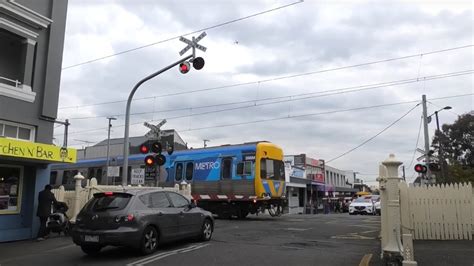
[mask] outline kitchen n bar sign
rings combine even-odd
[[[38,160],[45,161],[60,162],[75,163],[77,159],[77,152],[75,149],[67,148],[63,148],[58,146],[17,140],[4,138],[0,138],[0,156],[14,157]]]

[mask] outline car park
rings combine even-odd
[[[136,249],[142,254],[150,254],[157,250],[157,244],[187,238],[195,238],[206,242],[211,239],[214,227],[214,220],[211,213],[200,208],[180,194],[174,192],[155,189],[131,189],[120,192],[110,192],[96,193],[92,199],[85,205],[76,218],[76,224],[72,232],[73,242],[81,247],[86,254],[95,255],[105,246],[126,246]]]
[[[371,196],[362,196],[353,200],[349,206],[349,213],[350,215],[361,214],[368,214],[372,215],[375,214],[375,206]]]

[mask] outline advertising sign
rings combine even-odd
[[[77,159],[77,153],[76,149],[66,148],[61,147],[53,145],[17,140],[4,138],[0,138],[0,156],[16,157],[21,158],[32,159],[57,162],[75,163]]]

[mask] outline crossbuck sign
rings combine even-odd
[[[150,124],[151,123],[144,122],[144,126],[148,127],[151,130],[145,135],[147,138],[158,139],[161,137],[160,133],[161,132],[160,127],[163,125],[167,122],[165,118],[163,121],[162,121],[156,125]]]
[[[179,52],[180,56],[181,56],[185,53],[190,49],[192,48],[193,50],[193,56],[194,58],[196,48],[204,52],[206,52],[207,48],[201,45],[197,44],[197,43],[207,35],[205,32],[202,32],[197,38],[193,37],[192,36],[192,40],[187,39],[181,36],[179,40],[189,45],[186,46],[186,47]]]

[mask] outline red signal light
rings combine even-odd
[[[190,65],[189,62],[184,62],[179,65],[179,69],[182,74],[184,74],[188,73],[190,69]]]
[[[155,163],[155,159],[153,155],[150,155],[146,156],[144,161],[146,166],[153,166]]]
[[[414,170],[418,173],[426,173],[427,171],[427,167],[425,165],[421,164],[416,164],[414,168]]]
[[[147,145],[143,144],[140,146],[140,152],[143,154],[149,153],[149,149]]]

